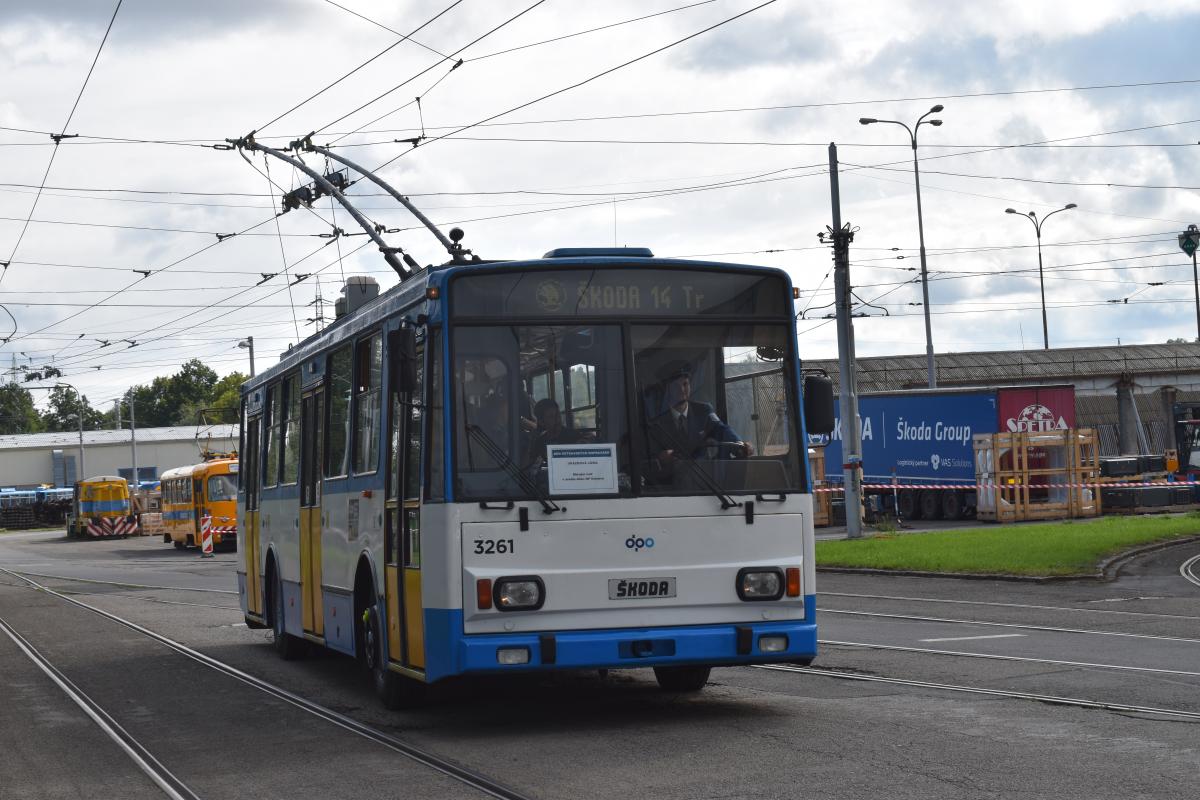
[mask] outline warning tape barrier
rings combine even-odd
[[[1188,488],[1200,486],[1200,481],[1151,481],[1149,482],[1102,482],[1034,484],[1007,484],[991,483],[969,484],[913,484],[867,483],[862,484],[862,489],[897,490],[964,490],[997,489],[1051,489],[1080,488],[1103,489],[1118,488],[1141,489],[1166,487],[1171,488]],[[846,491],[843,485],[813,488],[813,493],[840,493]]]

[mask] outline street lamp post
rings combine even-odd
[[[937,104],[920,117],[912,128],[900,121],[861,117],[859,123],[865,125],[878,123],[897,124],[904,128],[909,135],[913,156],[914,177],[916,192],[919,239],[919,248],[926,342],[928,387],[933,389],[937,387],[936,370],[932,338],[925,244],[923,234],[923,223],[917,152],[917,134],[922,123],[937,127],[943,123],[941,119],[926,119],[929,115],[942,112],[945,106]]]
[[[1018,215],[1029,219],[1034,225],[1036,234],[1039,265],[1039,279],[1041,298],[1041,306],[1044,340],[1044,349],[1049,350],[1048,337],[1048,327],[1044,285],[1044,277],[1041,244],[1041,232],[1046,220],[1051,216],[1062,211],[1068,210],[1078,207],[1073,202],[1063,207],[1047,214],[1039,220],[1035,212],[1031,211],[1024,215],[1012,208],[1005,209],[1005,213]]]
[[[59,383],[52,388],[68,388],[74,391],[76,395],[78,404],[78,412],[67,417],[73,416],[77,418],[79,423],[79,442],[78,446],[79,456],[79,472],[78,479],[83,480],[87,477],[86,473],[84,455],[84,406],[82,396],[77,388],[69,384],[63,383]]]
[[[255,377],[254,341],[252,336],[249,336],[238,342],[238,347],[244,349],[248,349],[250,368],[250,377]]]

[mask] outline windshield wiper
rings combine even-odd
[[[664,437],[668,446],[675,454],[675,459],[687,464],[709,491],[713,495],[721,502],[722,511],[742,505],[733,499],[714,478],[707,473],[687,452],[688,443],[681,440],[679,436],[665,427],[652,426],[644,423],[643,427],[661,444]]]
[[[527,494],[531,495],[537,499],[547,514],[565,510],[549,497],[541,488],[513,463],[507,452],[502,449],[494,440],[477,425],[470,423],[464,423],[469,437],[474,437],[481,445],[487,454],[507,472]]]

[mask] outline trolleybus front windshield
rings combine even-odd
[[[790,353],[790,305],[783,281],[771,275],[673,270],[563,270],[550,273],[515,272],[457,278],[453,285],[453,419],[456,497],[466,500],[531,499],[556,496],[795,492],[804,489]]]

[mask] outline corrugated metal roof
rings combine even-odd
[[[79,447],[79,431],[29,434],[0,435],[0,449],[62,448]],[[196,426],[137,428],[136,439],[138,443],[169,442],[194,442],[198,436]],[[83,439],[85,447],[93,445],[129,443],[131,434],[129,430],[84,430]],[[211,432],[214,440],[220,441],[237,440],[239,433],[237,425],[219,427]],[[200,439],[207,439],[207,435],[202,434]]]
[[[1124,373],[1137,374],[1200,372],[1200,344],[1182,343],[1040,350],[971,352],[935,354],[938,386],[993,385],[1029,382],[1070,382],[1078,377],[1119,376]],[[927,383],[926,355],[920,354],[858,358],[858,386],[860,393],[922,387]],[[805,368],[824,369],[837,382],[839,369],[836,358],[804,361]]]

